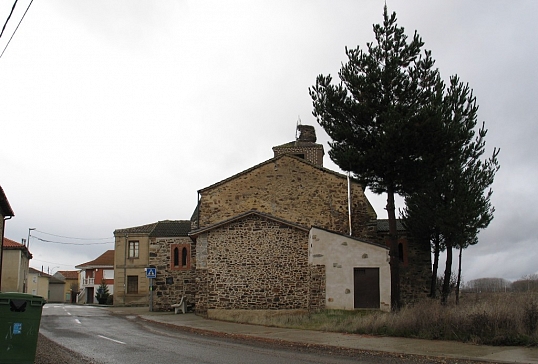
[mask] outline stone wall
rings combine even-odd
[[[308,309],[310,298],[319,301],[323,293],[318,287],[315,294],[310,294],[310,284],[311,272],[308,263],[308,231],[303,230],[256,215],[250,215],[242,219],[207,232],[207,268],[198,268],[199,288],[199,296],[197,300],[197,313],[203,314],[206,303],[206,310],[217,309]],[[318,276],[314,284],[317,288],[322,282],[323,278]],[[205,284],[207,288],[207,297],[203,289]]]
[[[407,238],[407,264],[401,265],[400,271],[401,293],[401,299],[404,304],[413,304],[427,297],[429,293],[431,276],[432,272],[431,268],[432,264],[430,249],[429,245],[422,245],[417,243],[411,238]]]
[[[177,237],[173,238],[153,238],[150,240],[149,255],[149,262],[150,266],[157,268],[157,276],[154,281],[153,308],[156,311],[167,311],[171,310],[171,305],[179,303],[182,296],[185,296],[187,304],[187,311],[194,311],[195,307],[195,299],[197,290],[196,277],[196,246],[189,237]],[[171,248],[176,244],[186,245],[190,246],[190,265],[188,269],[176,269],[171,265],[172,259],[172,252]]]
[[[314,144],[315,145],[310,145],[310,143],[295,142],[294,145],[287,145],[279,147],[273,147],[274,156],[276,157],[285,154],[290,154],[294,155],[299,156],[309,162],[319,167],[323,167],[323,159],[324,153],[323,146]]]
[[[195,299],[196,299],[195,306],[195,313],[200,316],[207,317],[208,305],[208,269],[197,269],[196,274],[197,293]]]
[[[398,243],[403,245],[404,256],[399,265],[400,281],[400,298],[403,305],[413,304],[427,297],[429,293],[429,287],[432,271],[432,266],[430,246],[418,244],[412,237],[407,236],[404,231],[399,231]],[[380,243],[383,243],[390,247],[390,242],[385,232],[380,235]]]
[[[253,209],[308,227],[315,226],[345,234],[349,233],[347,177],[328,170],[316,167],[295,157],[285,155],[261,164],[230,179],[201,190],[200,211],[200,228],[222,221]],[[352,197],[352,213],[353,235],[366,238],[375,234],[375,226],[370,223],[376,219],[375,212],[365,197],[362,186],[353,180],[351,189]]]
[[[325,309],[326,293],[326,270],[324,265],[310,265],[310,289],[309,304],[308,311],[317,311]]]

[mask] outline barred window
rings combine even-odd
[[[127,276],[127,294],[134,294],[138,293],[138,276]]]

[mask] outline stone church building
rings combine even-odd
[[[153,297],[153,309],[167,310],[185,296],[188,309],[204,316],[214,317],[222,310],[287,310],[348,309],[364,308],[390,310],[390,272],[385,220],[378,220],[375,212],[365,195],[363,187],[358,181],[323,167],[324,146],[316,143],[315,128],[307,125],[298,125],[299,137],[290,143],[273,147],[274,157],[228,178],[198,191],[198,204],[190,221],[164,221],[140,227],[116,230],[115,304],[147,304],[147,281],[141,268],[145,265],[158,268]],[[409,302],[427,295],[427,282],[431,273],[431,261],[429,247],[422,249],[402,235],[400,246],[402,300]],[[138,259],[132,253],[135,245],[138,250]],[[135,289],[134,280],[140,287]]]

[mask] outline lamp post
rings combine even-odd
[[[30,238],[31,235],[30,234],[32,230],[36,230],[36,228],[29,228],[28,234],[27,245],[28,250],[29,250]]]

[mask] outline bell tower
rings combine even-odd
[[[323,145],[315,143],[317,139],[314,126],[308,125],[299,125],[297,127],[298,136],[296,136],[296,140],[282,145],[273,147],[274,157],[285,154],[290,154],[302,158],[311,163],[319,167],[323,167],[323,162],[324,150]]]

